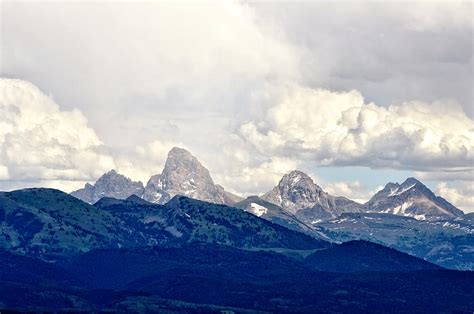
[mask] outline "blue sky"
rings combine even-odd
[[[315,167],[312,171],[314,174],[322,179],[326,182],[351,181],[361,181],[371,187],[376,187],[385,185],[388,182],[402,182],[407,178],[413,175],[413,172],[405,170],[379,169],[372,169],[365,167]]]

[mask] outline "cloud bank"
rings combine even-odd
[[[472,40],[471,2],[415,3],[409,6],[395,4],[367,3],[250,3],[226,2],[175,3],[47,2],[2,2],[2,35],[1,76],[25,79],[23,92],[37,96],[11,96],[12,92],[2,91],[0,185],[8,188],[44,184],[70,187],[97,178],[101,172],[113,167],[135,179],[146,180],[148,176],[161,171],[168,150],[173,146],[185,146],[210,169],[216,182],[237,193],[254,194],[269,190],[285,172],[299,168],[318,177],[318,167],[362,166],[373,169],[407,170],[436,183],[473,180]],[[369,175],[342,183],[324,179],[329,190],[358,199],[365,199],[368,193],[388,178],[376,182]]]
[[[443,182],[438,185],[435,192],[448,200],[466,212],[474,212],[474,184],[471,180],[471,182],[463,182],[455,184],[450,184]]]
[[[363,96],[358,91],[342,92],[335,92],[319,89],[311,89],[294,86],[288,88],[283,94],[276,105],[270,108],[260,119],[243,124],[239,129],[242,139],[252,144],[257,150],[271,155],[298,156],[314,161],[322,165],[346,165],[429,171],[444,170],[471,169],[474,164],[474,121],[467,116],[459,105],[452,103],[435,102],[430,104],[417,101],[406,102],[385,107],[365,102]]]
[[[65,111],[61,110],[54,100],[44,94],[35,86],[25,81],[10,79],[0,79],[0,180],[24,181],[29,182],[55,180],[73,181],[78,180],[90,180],[95,178],[106,170],[115,167],[113,159],[104,151],[102,143],[93,129],[87,125],[87,120],[79,110]]]

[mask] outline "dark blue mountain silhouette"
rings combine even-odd
[[[306,264],[318,270],[333,272],[375,272],[384,271],[388,272],[405,271],[432,270],[438,270],[443,269],[436,265],[418,258],[381,245],[366,241],[360,240],[356,241],[350,241],[312,254],[305,259]]]

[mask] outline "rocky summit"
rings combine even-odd
[[[230,193],[225,191],[223,187],[216,185],[211,177],[209,172],[198,160],[185,149],[174,147],[169,153],[162,173],[151,177],[146,186],[143,198],[149,202],[163,204],[170,200],[174,195],[181,195],[208,202],[220,204],[232,204],[241,199]]]
[[[370,212],[387,213],[411,217],[421,220],[439,220],[452,219],[463,215],[463,212],[441,197],[437,196],[427,187],[415,178],[409,178],[401,184],[395,183],[389,183],[381,190],[372,197],[365,205],[366,211]]]
[[[135,195],[151,203],[163,204],[167,202],[176,195],[187,196],[196,199],[219,204],[233,204],[243,199],[242,198],[226,191],[222,186],[215,184],[208,170],[201,164],[197,158],[190,154],[187,150],[175,147],[170,150],[163,170],[161,174],[153,175],[148,181],[145,188],[141,182],[135,182],[113,170],[106,173],[99,178],[95,184],[91,184],[87,183],[83,188],[70,194],[92,205],[104,197],[111,197],[117,199],[126,199],[131,196]]]
[[[117,199],[125,199],[134,195],[154,204],[164,204],[177,195],[186,196],[195,199],[218,204],[234,205],[263,218],[287,226],[303,225],[310,226],[324,220],[333,219],[345,213],[383,213],[409,217],[419,220],[449,220],[462,216],[463,212],[441,197],[437,196],[427,187],[415,178],[409,178],[401,184],[395,183],[389,183],[372,197],[366,204],[361,204],[344,197],[330,195],[314,182],[312,178],[302,171],[295,170],[283,176],[276,187],[260,197],[253,197],[260,202],[251,202],[226,191],[222,186],[215,184],[208,170],[200,163],[198,159],[185,149],[175,147],[170,150],[162,173],[154,175],[149,179],[145,188],[141,182],[136,182],[112,170],[101,176],[95,184],[86,184],[84,188],[70,193],[75,197],[92,204],[104,197],[111,197]]]
[[[111,170],[100,177],[94,185],[87,183],[84,188],[72,192],[71,195],[88,203],[93,204],[104,197],[110,197],[118,199],[125,199],[132,195],[142,196],[144,192],[144,187],[142,182],[135,182],[125,176],[118,173],[114,170]]]
[[[360,212],[362,209],[362,205],[343,197],[338,197],[332,196],[327,193],[311,179],[308,175],[303,172],[295,170],[283,176],[277,186],[267,193],[262,196],[262,199],[269,202],[280,206],[285,210],[293,214],[301,220],[307,223],[311,223],[316,220],[325,219],[336,217],[342,213],[347,212]]]

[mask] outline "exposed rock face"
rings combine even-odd
[[[142,182],[135,182],[128,178],[116,172],[115,170],[111,170],[100,177],[94,185],[87,183],[83,189],[80,189],[71,193],[71,195],[88,203],[93,204],[104,197],[109,197],[119,199],[125,199],[132,195],[142,196],[144,192],[144,187]]]
[[[226,191],[220,186],[215,184],[210,175],[209,171],[192,155],[184,149],[175,147],[170,151],[162,173],[151,177],[146,186],[143,198],[148,201],[154,203],[164,204],[176,195],[181,195],[196,199],[213,203],[224,204],[233,204],[240,198]]]
[[[466,215],[447,221],[439,221],[419,220],[405,216],[373,212],[375,213],[346,213],[336,218],[320,222],[315,225],[322,228],[333,241],[340,242],[359,239],[374,242],[391,247],[448,268],[463,270],[474,270],[474,216]]]
[[[238,208],[264,219],[283,226],[290,229],[312,235],[314,237],[328,240],[327,236],[323,234],[318,226],[306,224],[298,219],[296,216],[283,209],[279,206],[264,200],[257,196],[251,196],[231,206]]]
[[[300,171],[292,171],[281,179],[278,185],[269,192],[263,195],[262,199],[277,205],[294,215],[306,223],[310,223],[314,220],[333,218],[345,212],[358,212],[362,210],[362,205],[343,197],[334,197],[325,192],[306,174]]]
[[[419,181],[413,178],[409,178],[401,184],[395,183],[389,183],[380,191],[375,194],[367,203],[363,205],[343,197],[338,197],[328,194],[305,173],[295,170],[283,176],[279,183],[270,191],[262,196],[261,200],[276,205],[303,223],[309,225],[316,223],[321,220],[332,219],[344,213],[371,212],[392,214],[410,217],[420,220],[447,220],[462,216],[463,212],[442,198],[437,196]],[[92,204],[104,197],[110,197],[118,199],[125,199],[132,195],[136,195],[151,203],[164,204],[176,195],[180,195],[212,203],[232,205],[239,202],[243,199],[224,190],[222,186],[215,184],[208,170],[192,155],[184,149],[174,147],[169,153],[162,173],[152,176],[144,189],[142,182],[135,182],[112,170],[102,176],[94,185],[86,184],[84,188],[70,193],[75,197]]]
[[[365,205],[366,210],[370,212],[387,213],[411,217],[421,220],[436,220],[451,219],[462,216],[463,212],[458,209],[441,197],[437,196],[423,184],[414,178],[409,178],[401,184],[395,183],[389,183],[380,191],[375,194]]]

